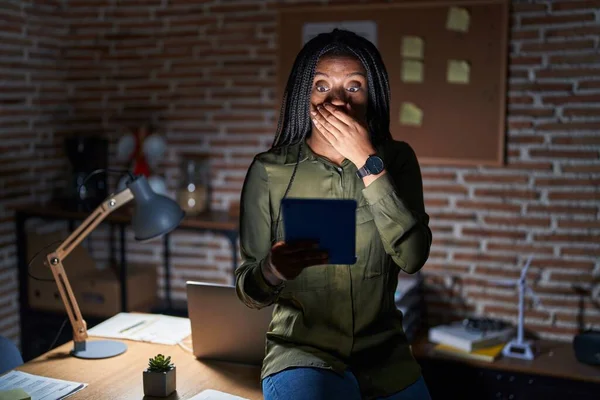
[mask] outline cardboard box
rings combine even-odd
[[[98,270],[95,263],[83,245],[79,244],[63,262],[68,279],[83,316],[112,316],[122,311],[121,306],[121,283],[118,274],[115,269]],[[33,279],[30,275],[28,295],[30,308],[40,310],[66,312],[57,287],[50,270],[44,263],[47,254],[54,251],[68,235],[62,232],[47,234],[29,233],[28,238],[28,259],[31,260],[36,253],[41,250],[38,256],[30,265],[30,274],[43,280]],[[127,291],[128,311],[150,311],[157,303],[157,274],[155,266],[144,266],[132,264],[127,265]],[[44,249],[47,244],[53,245]]]

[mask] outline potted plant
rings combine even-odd
[[[148,368],[143,373],[143,380],[144,394],[148,396],[163,397],[169,396],[173,392],[176,390],[176,368],[171,362],[171,357],[166,357],[159,353],[156,357],[149,359]]]

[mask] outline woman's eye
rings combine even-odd
[[[328,91],[328,88],[326,86],[319,85],[315,87],[318,92],[324,92]]]
[[[355,87],[351,87],[347,89],[349,91],[355,93],[353,92],[358,92],[360,89],[360,87],[356,87],[358,86]]]

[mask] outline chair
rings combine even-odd
[[[23,364],[23,360],[20,352],[17,347],[12,341],[5,337],[0,336],[0,374],[7,372]]]

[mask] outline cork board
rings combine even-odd
[[[481,0],[460,2],[426,1],[371,5],[288,8],[279,9],[278,18],[277,99],[279,106],[288,76],[297,53],[308,39],[320,31],[330,31],[335,25],[352,30],[372,40],[381,53],[389,76],[391,94],[390,113],[390,132],[395,139],[408,142],[415,150],[420,163],[434,165],[503,165],[505,152],[505,115],[509,4],[507,0]]]

